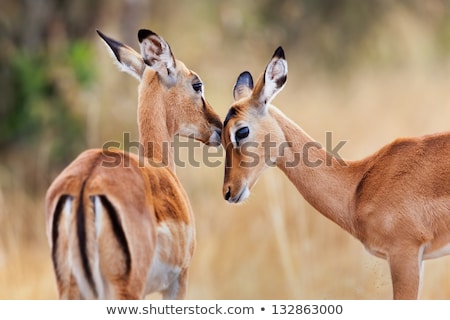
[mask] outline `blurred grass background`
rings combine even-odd
[[[346,159],[356,159],[366,156],[398,136],[412,136],[448,130],[450,126],[450,2],[446,0],[380,0],[368,1],[348,0],[178,1],[2,0],[0,7],[0,299],[55,299],[56,292],[44,226],[43,200],[46,189],[59,172],[80,152],[86,148],[99,147],[108,140],[122,141],[123,132],[129,132],[136,138],[137,81],[118,71],[95,32],[96,28],[137,49],[137,29],[150,28],[169,42],[175,55],[201,76],[206,86],[206,98],[223,118],[231,101],[231,89],[238,74],[246,69],[259,76],[277,45],[284,46],[289,64],[289,83],[274,103],[318,141],[325,144],[325,131],[333,131],[333,141],[348,140],[340,154]],[[196,217],[198,246],[192,264],[188,299],[391,299],[391,286],[387,263],[368,254],[358,242],[310,207],[281,173],[274,169],[268,170],[259,181],[247,203],[239,206],[228,205],[221,196],[223,167],[191,167],[177,168],[177,173],[190,198]],[[421,299],[450,299],[450,257],[426,262]],[[201,159],[202,149],[195,155]]]

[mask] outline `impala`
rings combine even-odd
[[[248,198],[251,189],[265,169],[275,165],[280,168],[301,194],[315,209],[359,240],[369,252],[388,261],[390,268],[394,299],[417,299],[421,280],[423,260],[441,257],[450,253],[450,132],[415,138],[399,138],[361,161],[343,161],[325,150],[270,102],[286,83],[288,70],[284,52],[280,46],[275,52],[264,72],[254,84],[250,73],[244,72],[238,78],[234,88],[235,101],[231,106],[224,123],[222,143],[226,148],[226,164],[223,189],[224,198],[231,203],[239,203]],[[295,161],[301,156],[303,161]]]
[[[188,269],[195,245],[194,216],[187,196],[174,172],[173,152],[165,147],[174,135],[190,136],[209,145],[219,145],[222,123],[204,97],[202,81],[197,74],[187,68],[183,62],[176,60],[167,42],[152,31],[141,29],[138,33],[141,55],[130,47],[97,32],[109,48],[122,69],[139,80],[138,105],[139,138],[143,154],[137,155],[113,149],[96,149],[84,151],[56,178],[47,191],[46,198],[46,226],[59,297],[64,299],[139,299],[152,292],[161,292],[164,299],[185,298],[188,278]],[[156,167],[152,163],[163,164]]]

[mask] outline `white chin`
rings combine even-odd
[[[248,199],[250,195],[250,191],[248,187],[249,186],[245,186],[245,187],[239,200],[239,202],[242,202]]]
[[[250,191],[247,185],[246,185],[239,195],[238,195],[233,199],[231,199],[231,202],[236,203],[241,203],[248,199],[250,195]]]

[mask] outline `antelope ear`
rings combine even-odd
[[[120,69],[135,77],[140,81],[146,66],[143,59],[140,54],[130,47],[105,35],[101,31],[97,30],[98,35],[103,39],[112,54],[113,54]]]
[[[253,79],[251,75],[248,71],[243,71],[238,77],[233,89],[233,97],[235,101],[239,100],[246,97],[250,96],[251,93],[254,86],[253,83]]]
[[[283,88],[287,80],[288,67],[285,57],[284,51],[282,47],[278,47],[275,51],[273,56],[266,68],[264,73],[258,80],[254,90],[252,94],[253,98],[257,101],[258,106],[265,110],[267,106],[273,99]]]
[[[176,63],[175,59],[168,43],[161,37],[152,31],[144,29],[140,29],[138,33],[138,39],[140,43],[141,53],[144,62],[157,72],[158,72],[161,77],[165,78],[169,77],[165,80],[172,80],[174,79]]]

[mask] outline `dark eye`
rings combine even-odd
[[[235,132],[235,139],[237,143],[238,145],[240,141],[241,140],[245,138],[248,137],[249,133],[249,128],[247,127],[243,127],[239,129]]]
[[[200,82],[192,84],[193,89],[197,92],[201,92],[202,90],[203,84]]]

